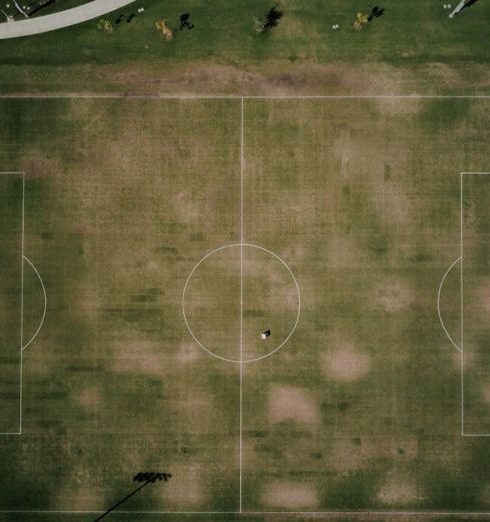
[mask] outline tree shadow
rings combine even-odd
[[[368,15],[368,20],[369,22],[373,20],[375,18],[379,17],[383,15],[385,10],[384,8],[379,8],[378,6],[374,6],[376,7],[373,7],[369,16]]]

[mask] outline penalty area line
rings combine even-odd
[[[490,175],[490,171],[462,171],[460,174],[460,240],[461,278],[460,287],[461,299],[460,303],[461,319],[461,370],[460,374],[461,386],[461,437],[490,437],[490,433],[465,433],[464,428],[465,423],[464,410],[464,217],[463,213],[464,207],[463,201],[464,191],[464,178],[469,176]]]

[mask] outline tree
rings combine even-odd
[[[162,19],[155,22],[155,26],[158,32],[159,31],[160,33],[162,38],[163,38],[168,41],[172,40],[173,37],[173,33],[171,29],[167,26],[166,21]]]
[[[106,19],[100,19],[97,24],[97,28],[102,31],[106,33],[110,34],[112,33],[114,29],[112,24],[110,20]]]
[[[355,20],[353,26],[356,30],[360,31],[363,27],[364,25],[368,23],[369,19],[368,15],[361,12],[358,12]]]

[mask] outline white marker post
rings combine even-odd
[[[449,18],[452,18],[458,14],[459,14],[466,4],[467,2],[467,0],[461,0],[457,5],[453,11],[449,14]]]
[[[262,340],[266,340],[271,334],[271,330],[269,329],[267,330],[261,334],[261,338]]]

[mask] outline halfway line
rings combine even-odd
[[[241,111],[240,144],[240,349],[239,378],[239,467],[239,511],[242,512],[242,441],[243,409],[243,388],[242,384],[243,378],[243,254],[244,232],[243,205],[244,191],[244,100],[242,96],[241,101]]]

